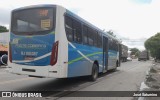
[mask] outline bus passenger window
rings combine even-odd
[[[74,39],[74,41],[80,43],[82,42],[82,28],[81,23],[75,20],[73,20],[73,31],[74,35],[73,33]]]
[[[87,36],[88,32],[87,33],[88,29],[87,26],[83,25],[83,42],[84,44],[88,44],[88,34]]]
[[[95,30],[93,34],[94,36],[94,46],[97,47],[98,47],[98,39],[97,35],[98,37],[98,32]]]
[[[94,38],[94,33],[93,29],[89,28],[88,29],[88,41],[89,45],[93,46],[94,40],[93,42]]]
[[[72,19],[70,17],[66,16],[65,17],[65,28],[68,41],[72,41],[71,42],[73,41],[73,37],[72,30],[73,30],[72,23]]]
[[[113,42],[110,38],[109,43],[109,49],[112,50],[113,50]]]
[[[101,48],[102,46],[102,33],[98,33],[97,40],[98,38],[98,47]]]

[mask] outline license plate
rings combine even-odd
[[[26,55],[25,60],[34,60],[34,57],[27,56]]]

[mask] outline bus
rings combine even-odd
[[[93,81],[97,79],[99,73],[103,73],[108,71],[106,70],[116,70],[120,65],[119,47],[121,45],[119,40],[106,33],[90,23],[73,13],[63,7],[56,5],[36,5],[32,6],[29,6],[16,9],[12,11],[11,21],[10,38],[9,48],[8,67],[10,68],[10,72],[15,74],[26,75],[37,77],[47,77],[62,78],[66,78],[82,76],[88,76]]]

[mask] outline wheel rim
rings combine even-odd
[[[97,71],[95,67],[95,70],[93,72],[93,78],[96,79],[97,77]]]

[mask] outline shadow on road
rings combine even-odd
[[[16,91],[42,91],[44,94],[44,91],[50,91],[48,92],[55,91],[64,91],[68,90],[68,91],[74,88],[80,87],[82,85],[88,83],[91,85],[100,81],[103,80],[103,78],[108,77],[106,76],[115,72],[113,71],[109,71],[106,73],[101,73],[100,72],[99,77],[96,82],[93,82],[89,81],[88,76],[79,77],[71,78],[55,79],[52,80],[52,79],[48,81],[49,80],[41,82],[40,80],[41,83],[35,84],[34,84],[31,86],[27,86],[20,88],[16,89]],[[50,94],[45,94],[48,95],[52,95]],[[120,70],[115,71],[117,72]],[[38,79],[41,80],[41,79],[42,78]],[[100,78],[101,80],[99,80]]]

